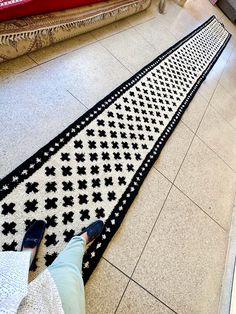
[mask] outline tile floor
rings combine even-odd
[[[104,96],[168,47],[192,30],[210,16],[214,14],[221,20],[232,34],[232,39],[192,102],[147,178],[116,235],[111,242],[97,268],[86,286],[87,306],[87,314],[132,313],[159,313],[216,314],[218,305],[233,204],[236,188],[236,28],[218,8],[211,6],[208,0],[188,0],[184,8],[180,8],[172,1],[167,1],[166,14],[160,15],[157,9],[157,2],[154,0],[151,7],[146,11],[116,23],[0,65],[0,147],[0,177],[4,176],[40,148]]]

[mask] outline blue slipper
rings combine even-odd
[[[45,222],[41,220],[37,220],[32,224],[26,232],[22,242],[21,251],[22,251],[25,249],[36,249],[35,254],[32,259],[31,263],[31,267],[35,261],[39,246],[44,234],[46,226],[46,224]]]

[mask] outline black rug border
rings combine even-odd
[[[98,116],[118,98],[125,92],[138,82],[147,73],[161,62],[184,43],[200,31],[212,21],[217,18],[213,15],[206,21],[151,62],[145,66],[138,72],[115,89],[70,125],[62,132],[39,150],[32,156],[25,161],[0,181],[0,189],[11,181],[15,176],[19,177],[19,181],[11,183],[8,190],[0,191],[0,201],[4,199],[17,185],[29,177],[36,171],[54,154],[73,138],[79,132]],[[102,256],[102,255],[113,236],[118,229],[130,206],[138,193],[143,182],[150,169],[160,154],[162,149],[174,130],[195,94],[220,56],[232,35],[228,32],[227,38],[211,62],[187,95],[170,122],[154,145],[152,149],[148,154],[135,174],[131,182],[110,215],[106,221],[103,234],[93,242],[86,252],[83,262],[86,262],[91,252],[97,252],[90,262],[90,267],[83,269],[83,278],[86,283]],[[39,157],[41,160],[36,166],[31,167]],[[25,168],[29,173],[24,175],[20,174]],[[106,233],[106,228],[111,228],[109,234]],[[104,235],[108,237],[100,242]],[[111,224],[114,219],[116,220],[116,224]],[[115,216],[119,212],[119,219]],[[84,125],[77,125],[83,123],[84,121]],[[60,142],[63,137],[64,141]],[[114,96],[117,92],[118,96]],[[45,151],[48,155],[44,155]],[[101,244],[97,249],[99,243]]]

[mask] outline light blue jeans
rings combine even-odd
[[[66,314],[85,314],[85,304],[84,285],[81,272],[82,272],[82,262],[86,244],[84,239],[79,236],[74,236],[69,242],[64,249],[58,256],[54,261],[48,268],[53,279],[57,287],[62,303],[63,309]]]

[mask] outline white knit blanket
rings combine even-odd
[[[26,314],[24,313],[33,314],[37,314],[41,313],[48,314],[52,313],[57,314],[64,314],[59,294],[56,286],[48,270],[43,271],[40,275],[29,284],[28,283],[28,278],[30,258],[30,252],[0,252],[0,314],[11,314],[15,313]]]

